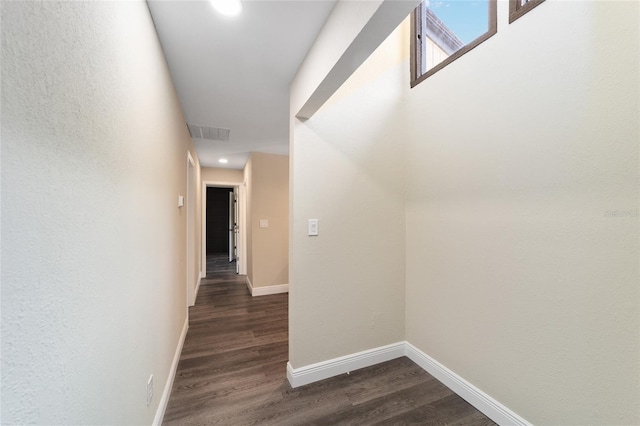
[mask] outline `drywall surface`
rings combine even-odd
[[[398,125],[404,113],[401,103],[402,87],[409,84],[404,62],[397,53],[406,41],[400,31],[395,31],[383,44],[312,118],[303,122],[293,117],[296,112],[292,109],[293,131],[290,149],[292,160],[292,248],[290,254],[290,363],[295,368],[404,340],[404,157],[402,127]],[[319,219],[319,236],[307,236],[308,219]]]
[[[295,116],[330,72],[335,65],[382,3],[382,0],[362,1],[350,1],[338,0],[319,34],[300,67],[291,85],[290,96],[290,106]]]
[[[177,207],[178,194],[186,195],[187,151],[192,146],[145,1],[128,2],[2,2],[2,104],[2,229],[1,242],[2,424],[149,424],[153,421],[186,315],[186,211]],[[154,398],[149,408],[146,404],[146,384],[150,374],[154,374]],[[196,156],[196,183],[200,181]]]
[[[407,98],[406,315],[407,340],[534,424],[640,424],[639,233],[639,39],[638,2],[547,1],[509,26],[507,19],[507,2],[499,2],[499,34],[411,90]]]
[[[244,177],[243,185],[244,183],[246,186],[246,214],[245,216],[246,222],[245,226],[246,230],[246,270],[247,278],[252,282],[253,276],[253,237],[252,226],[251,226],[253,218],[252,211],[253,207],[252,198],[252,159],[251,154],[243,171]]]
[[[203,182],[222,182],[227,183],[242,184],[244,179],[244,175],[243,170],[234,169],[218,168],[214,168],[202,167],[201,172],[201,177]]]
[[[416,0],[371,0],[369,1],[338,1],[329,16],[316,40],[299,69],[291,85],[290,107],[296,117],[307,120],[321,107],[385,39],[389,34],[415,7],[420,2]]]
[[[258,287],[288,284],[289,216],[288,208],[289,202],[289,156],[253,152],[246,166],[247,180],[248,213],[249,217],[247,222],[248,234],[248,275],[253,287]],[[261,226],[261,220],[265,226]]]

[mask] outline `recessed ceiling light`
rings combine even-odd
[[[235,16],[239,15],[242,10],[242,5],[240,0],[210,0],[214,8],[220,13],[226,16]]]
[[[228,159],[224,158],[220,158],[218,161],[220,162],[218,163],[222,163],[224,164],[228,163]]]

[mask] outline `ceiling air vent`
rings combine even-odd
[[[202,126],[186,123],[192,138],[204,139],[220,141],[229,141],[230,129],[228,129],[213,127]]]

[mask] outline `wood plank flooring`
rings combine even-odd
[[[207,256],[208,277],[203,280],[195,306],[190,309],[190,324],[164,420],[165,425],[393,425],[415,424],[436,425],[494,425],[494,423],[411,361],[404,357],[292,390],[286,378],[286,364],[288,357],[288,295],[282,294],[251,298],[243,277],[235,274],[235,265],[223,256]]]

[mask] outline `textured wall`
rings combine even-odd
[[[218,168],[213,168],[203,167],[201,170],[201,177],[203,182],[218,182],[231,183],[242,184],[244,177],[243,170],[232,169]]]
[[[289,214],[288,210],[289,198],[289,156],[253,152],[246,167],[247,171],[248,200],[250,219],[246,222],[249,230],[248,252],[249,270],[248,276],[254,287],[288,284],[288,249],[289,239],[288,235]],[[268,227],[264,228],[259,226],[261,219],[268,220]]]
[[[314,43],[297,72],[291,85],[290,96],[290,108],[293,114],[297,114],[301,108],[334,67],[350,44],[375,13],[380,6],[382,0],[372,0],[368,1],[337,1],[333,9]]]
[[[151,424],[186,315],[185,276],[186,219],[184,209],[177,209],[177,194],[186,195],[186,152],[191,142],[145,2],[2,2],[2,235],[1,239],[2,267],[2,423],[71,424]],[[146,380],[152,372],[156,379],[153,405],[146,407]]]
[[[316,115],[304,123],[292,118],[292,209],[290,313],[290,360],[294,368],[390,343],[404,338],[534,424],[640,424],[639,206],[639,7],[637,2],[548,1],[513,24],[508,24],[508,1],[499,2],[499,34],[412,89],[407,88],[408,63],[385,72],[394,61],[384,61],[373,69],[361,68]],[[320,237],[306,237],[307,218],[320,218]]]
[[[404,153],[399,124],[403,114],[401,103],[402,87],[408,84],[408,74],[400,54],[405,40],[397,30],[356,72],[312,118],[304,122],[293,118],[293,135],[290,151],[292,156],[292,235],[290,291],[290,362],[294,368],[404,340]],[[307,223],[310,218],[319,218],[319,237],[307,236]]]
[[[507,21],[507,2],[499,2],[499,34],[411,90],[407,99],[407,340],[535,424],[640,424],[640,369],[638,212],[639,94],[639,11],[637,2],[577,2],[547,1],[511,25]],[[610,212],[629,213],[615,218]]]

